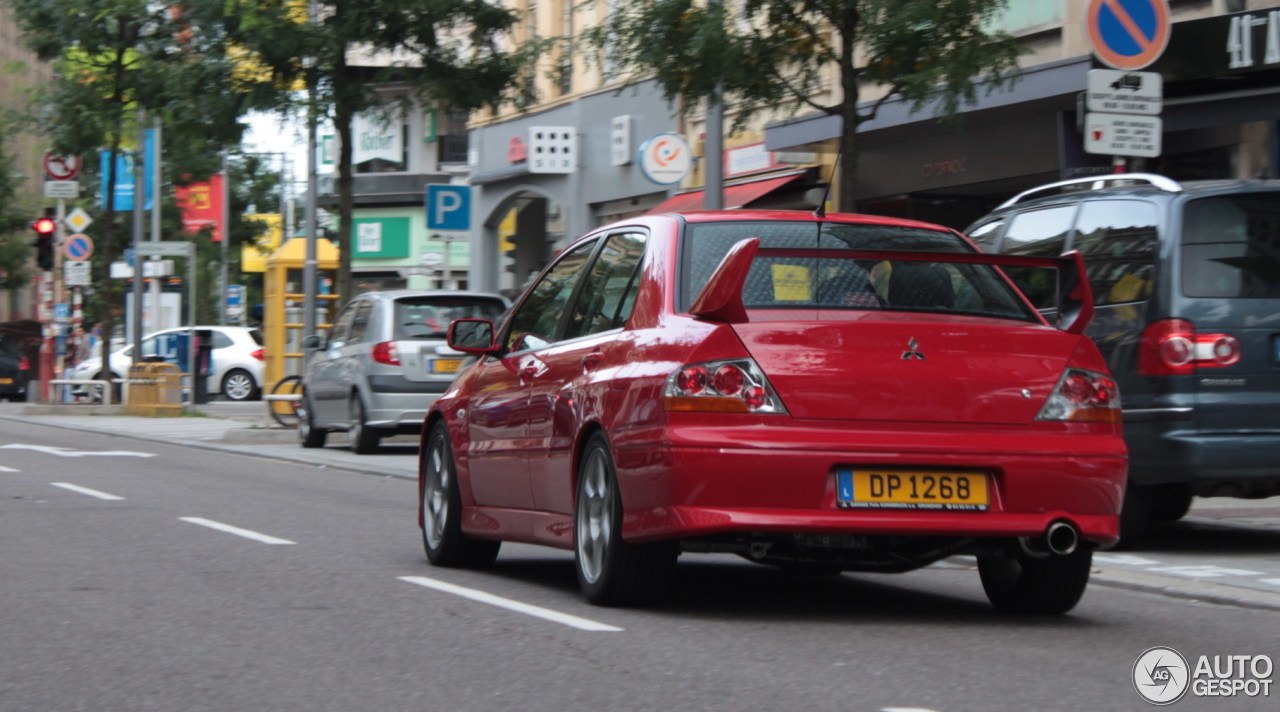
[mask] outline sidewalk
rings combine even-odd
[[[345,433],[331,433],[327,448],[305,449],[299,446],[295,429],[281,427],[269,417],[262,402],[241,403],[213,402],[192,407],[193,414],[175,418],[151,418],[125,415],[121,406],[17,404],[0,404],[0,420],[17,420],[62,428],[241,454],[325,467],[333,467],[368,474],[417,480],[417,443],[413,437],[401,436],[384,440],[379,455],[357,455],[346,448]]]
[[[1175,546],[1132,552],[1098,552],[1091,583],[1181,599],[1280,612],[1280,546],[1270,542],[1280,542],[1280,500],[1262,500],[1198,499],[1188,519],[1179,527]],[[411,436],[386,440],[378,455],[356,455],[345,447],[345,434],[332,433],[327,448],[305,449],[298,444],[295,430],[280,427],[267,416],[263,403],[214,403],[194,407],[198,414],[176,418],[149,418],[123,415],[120,407],[0,404],[0,420],[13,420],[130,438],[273,459],[380,476],[417,480],[417,441]],[[1199,540],[1219,534],[1226,543],[1205,547],[1184,544],[1189,539]],[[955,564],[972,565],[971,557],[957,557]],[[1254,546],[1235,546],[1240,541],[1254,542]]]

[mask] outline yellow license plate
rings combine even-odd
[[[858,470],[844,469],[837,472],[838,505],[847,508],[890,509],[922,509],[976,511],[986,511],[989,505],[988,480],[986,473],[901,470]]]
[[[437,374],[452,373],[456,373],[459,369],[462,363],[463,359],[434,359],[431,364],[431,372]]]
[[[13,383],[13,379],[9,377],[0,377],[0,384],[4,385],[8,385]]]

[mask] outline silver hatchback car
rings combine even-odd
[[[362,455],[376,451],[383,436],[419,432],[428,407],[449,387],[466,357],[448,347],[445,337],[451,320],[464,317],[479,317],[496,320],[509,308],[509,301],[498,294],[451,291],[398,290],[360,294],[343,306],[326,337],[312,336],[305,345],[309,352],[302,377],[302,399],[298,407],[300,445],[307,448],[324,447],[329,431],[347,431],[351,449]]]

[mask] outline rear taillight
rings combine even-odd
[[[1119,423],[1122,419],[1120,396],[1116,383],[1110,376],[1081,369],[1069,368],[1064,372],[1057,385],[1037,416],[1037,420],[1081,422],[1100,422]]]
[[[265,361],[265,349],[257,349],[251,353],[251,357],[257,360],[261,361]]]
[[[19,371],[30,371],[30,362],[26,356],[21,356],[19,360]]]
[[[684,365],[668,377],[664,393],[664,406],[667,411],[694,412],[786,413],[786,409],[755,362],[751,358]]]
[[[1222,333],[1196,333],[1193,322],[1181,319],[1166,319],[1150,323],[1143,331],[1139,351],[1139,374],[1145,376],[1194,375],[1199,368],[1213,368],[1228,367],[1239,362],[1243,351],[1237,337]]]
[[[378,363],[388,365],[400,365],[399,355],[395,342],[381,342],[374,345],[371,352],[372,359]]]

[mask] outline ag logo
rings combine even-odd
[[[1134,665],[1132,675],[1136,691],[1149,703],[1162,706],[1176,702],[1184,696],[1190,685],[1190,670],[1185,658],[1174,649],[1162,646],[1148,649],[1138,657]]]

